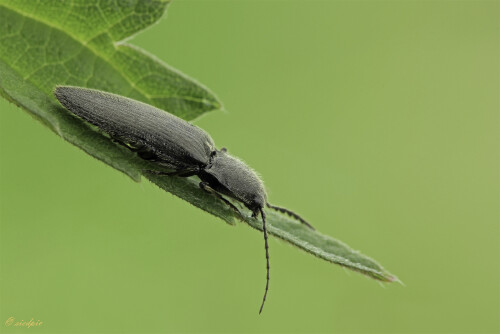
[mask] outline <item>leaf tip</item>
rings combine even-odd
[[[404,286],[406,286],[397,276],[387,273],[385,276],[385,278],[386,282],[391,283],[395,282],[400,284]]]

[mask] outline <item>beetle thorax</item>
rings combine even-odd
[[[222,151],[216,151],[212,158],[211,162],[203,172],[199,175],[201,179],[209,183],[214,189],[223,194],[231,197],[245,204],[250,209],[254,211],[265,206],[267,199],[265,188],[261,179],[250,167],[240,160]]]

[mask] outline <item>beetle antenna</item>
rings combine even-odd
[[[277,211],[287,214],[292,217],[296,219],[308,227],[313,230],[315,230],[315,228],[304,219],[300,216],[294,212],[285,208],[280,207],[272,205],[269,203],[267,203],[267,207],[268,207]]]
[[[266,284],[265,291],[262,302],[259,312],[259,314],[261,313],[265,302],[269,286],[269,272],[270,268],[269,261],[269,257],[268,238],[266,226],[266,217],[264,212],[262,208],[260,208],[260,211],[263,223],[263,230],[265,242],[266,263],[267,274],[266,279]]]

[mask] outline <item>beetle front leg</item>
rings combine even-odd
[[[195,175],[199,172],[199,169],[187,169],[174,171],[170,172],[166,172],[157,170],[151,170],[145,169],[141,171],[143,172],[155,175],[171,176],[188,177]]]
[[[239,210],[236,206],[226,199],[224,197],[211,187],[209,186],[207,182],[200,182],[199,184],[200,188],[207,192],[212,194],[216,197],[221,200],[225,203],[234,211],[238,214],[243,217],[242,213]]]

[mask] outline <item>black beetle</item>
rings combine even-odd
[[[259,312],[261,312],[265,302],[269,285],[269,256],[266,223],[265,206],[291,216],[313,229],[311,225],[298,215],[287,209],[271,205],[267,201],[267,196],[263,183],[256,173],[243,162],[228,154],[225,148],[217,150],[211,137],[205,131],[169,113],[144,103],[121,96],[92,89],[68,86],[58,86],[55,91],[56,98],[71,112],[105,132],[116,142],[136,152],[142,158],[155,163],[172,172],[167,172],[159,170],[147,172],[163,175],[186,177],[197,175],[201,180],[200,187],[216,196],[239,214],[241,213],[235,205],[221,195],[225,195],[242,203],[252,212],[252,217],[256,218],[260,213],[262,220],[265,245],[267,275],[265,292]]]

